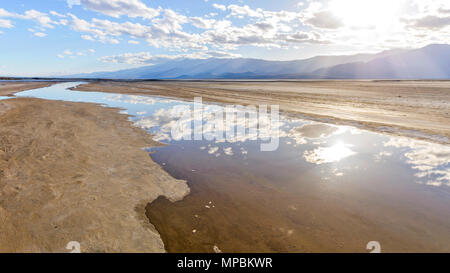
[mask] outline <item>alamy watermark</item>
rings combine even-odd
[[[223,141],[234,142],[237,140],[261,140],[260,151],[274,151],[278,149],[279,145],[280,130],[279,105],[271,105],[270,108],[266,105],[253,106],[231,105],[226,106],[210,105],[204,105],[201,97],[195,97],[193,106],[183,105],[173,107],[173,114],[180,118],[172,124],[171,131],[171,136],[173,140],[192,140]]]
[[[68,250],[70,250],[70,253],[81,253],[81,244],[77,241],[69,241],[71,242],[67,243],[66,248]]]
[[[381,244],[377,241],[371,241],[367,243],[366,248],[366,249],[370,251],[370,253],[381,253]]]

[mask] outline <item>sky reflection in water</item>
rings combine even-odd
[[[63,83],[51,87],[21,92],[16,95],[19,97],[30,96],[44,99],[99,103],[106,106],[122,108],[121,113],[129,114],[135,125],[143,128],[155,135],[154,139],[163,142],[180,146],[186,152],[194,149],[201,152],[201,156],[206,156],[215,161],[226,158],[241,161],[243,165],[248,164],[248,160],[257,160],[270,169],[277,159],[286,164],[306,166],[305,164],[325,166],[320,169],[323,180],[330,180],[348,176],[357,176],[361,168],[388,168],[394,173],[401,173],[403,177],[410,177],[411,182],[437,187],[450,186],[450,146],[443,145],[401,137],[397,137],[379,134],[345,126],[338,126],[298,119],[280,114],[280,122],[277,126],[280,131],[280,146],[277,151],[268,153],[259,151],[259,144],[262,140],[254,140],[255,134],[238,135],[231,140],[201,141],[174,141],[171,137],[171,127],[180,117],[173,109],[179,105],[193,106],[193,103],[179,101],[165,98],[90,92],[69,91],[65,88],[75,86],[79,83]],[[237,120],[238,126],[248,127],[244,120]],[[172,150],[165,147],[157,147],[160,153]],[[202,121],[205,125],[212,118],[207,115]],[[262,132],[264,137],[270,137],[272,132]],[[206,110],[211,109],[218,106],[207,105]],[[236,128],[226,127],[225,132]],[[186,125],[194,120],[185,120]],[[203,130],[211,130],[206,125]],[[214,166],[221,163],[214,161]],[[193,133],[187,130],[187,134]]]

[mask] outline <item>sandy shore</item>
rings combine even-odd
[[[54,84],[54,82],[0,82],[0,96],[10,96],[15,93],[18,92],[33,89],[47,87]]]
[[[118,114],[118,109],[107,108],[92,104],[51,101],[23,98],[1,101],[0,128],[0,252],[67,252],[66,245],[71,241],[81,242],[81,252],[164,252],[164,247],[159,235],[145,216],[145,206],[159,196],[165,196],[173,201],[180,199],[190,191],[186,183],[171,177],[152,161],[144,147],[157,145],[145,131],[133,126],[126,116]]]
[[[366,129],[430,140],[446,144],[450,143],[450,81],[285,81],[211,82],[190,82],[178,81],[156,82],[115,82],[101,81],[79,86],[76,90],[89,91],[96,91],[145,95],[154,95],[186,99],[201,96],[204,101],[238,104],[275,104],[280,105],[280,109],[289,112],[304,114],[313,119],[324,120],[339,124],[355,125]]]

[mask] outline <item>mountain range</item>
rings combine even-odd
[[[182,59],[172,60],[159,64],[112,72],[99,72],[66,76],[70,78],[140,79],[318,79],[322,78],[333,79],[450,79],[450,45],[434,44],[419,49],[407,50],[390,50],[375,54],[362,54],[343,56],[320,56],[302,60],[284,61],[272,61],[257,59],[240,58],[224,59],[220,58],[200,59]]]

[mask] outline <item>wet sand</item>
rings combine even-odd
[[[253,81],[235,82],[203,81],[131,82],[117,82],[99,81],[80,86],[75,90],[86,91],[95,91],[142,95],[153,95],[186,99],[190,99],[201,96],[204,101],[229,103],[234,104],[279,104],[281,110],[296,113],[304,114],[313,119],[324,120],[338,124],[352,125],[375,131],[382,131],[388,133],[407,136],[446,144],[450,144],[450,81],[277,81]]]
[[[50,86],[54,84],[54,82],[0,82],[0,96],[10,96],[15,93],[18,92],[33,89],[46,87]]]
[[[22,98],[1,101],[0,128],[0,252],[70,252],[65,248],[69,241],[80,241],[82,252],[164,252],[164,246],[160,237],[145,215],[145,205],[160,196],[165,196],[173,201],[179,200],[190,192],[185,182],[171,177],[154,162],[142,148],[157,145],[146,132],[133,126],[126,116],[118,114],[118,109],[108,108],[93,104],[78,103]]]

